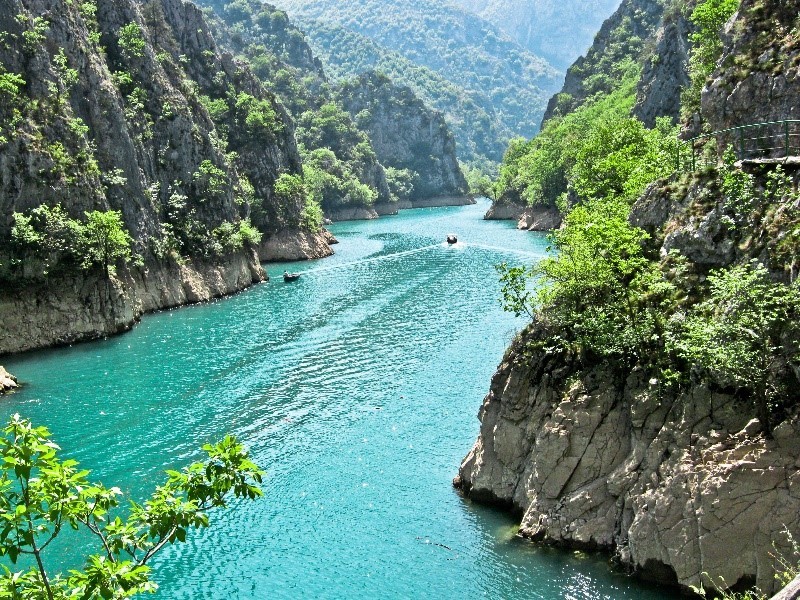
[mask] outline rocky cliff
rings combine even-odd
[[[591,47],[585,55],[577,59],[567,71],[563,87],[560,92],[551,98],[544,115],[543,124],[555,116],[568,114],[595,94],[611,92],[632,64],[641,64],[646,58],[646,45],[651,42],[659,29],[668,0],[624,0],[614,14],[604,22]],[[672,35],[668,35],[663,38],[668,41]],[[674,57],[664,57],[670,61]],[[648,78],[656,79],[654,74]]]
[[[775,588],[776,554],[791,556],[792,548],[785,531],[800,532],[799,468],[800,422],[789,419],[776,428],[773,440],[762,437],[758,423],[749,420],[735,396],[699,387],[677,397],[664,392],[659,382],[634,371],[620,382],[607,367],[580,365],[580,358],[535,352],[529,359],[526,346],[545,337],[533,326],[515,342],[492,380],[491,390],[480,411],[481,436],[463,463],[456,482],[474,499],[507,505],[522,516],[520,535],[561,546],[611,550],[619,562],[641,576],[685,587],[712,584],[703,574],[710,573],[714,585],[757,583],[765,592]]]
[[[620,564],[641,576],[683,587],[743,588],[755,584],[766,594],[776,591],[775,573],[799,561],[793,541],[800,535],[800,373],[795,360],[771,362],[781,393],[774,396],[770,418],[754,419],[755,391],[674,361],[672,369],[690,369],[682,385],[671,384],[642,360],[628,365],[608,361],[583,349],[558,343],[567,333],[539,320],[518,336],[495,374],[480,412],[481,432],[475,446],[464,459],[455,482],[470,497],[508,507],[521,516],[521,536],[563,546],[608,550]],[[685,308],[702,297],[710,270],[760,263],[773,281],[788,285],[797,278],[800,250],[796,235],[799,173],[791,160],[782,169],[745,164],[746,173],[721,165],[719,174],[679,175],[651,186],[631,210],[630,223],[647,232],[646,252],[658,262],[661,274],[677,284],[676,296]],[[780,118],[800,102],[800,81],[797,77],[796,6],[787,13],[784,3],[745,0],[728,26],[723,57],[703,94],[703,118],[715,127],[740,125],[761,119]],[[783,343],[791,355],[799,343],[790,318],[783,323]],[[777,101],[770,109],[755,90],[769,91]],[[743,194],[732,187],[733,180],[755,186]],[[674,259],[680,256],[686,270],[678,276]],[[725,150],[725,137],[719,138],[719,151]]]
[[[411,207],[406,181],[390,188],[397,178],[387,177],[386,167],[394,168],[394,163],[383,164],[386,153],[377,154],[372,141],[364,131],[370,125],[341,109],[338,98],[318,60],[307,43],[304,33],[297,29],[284,12],[258,0],[231,2],[227,0],[202,0],[202,4],[214,9],[214,13],[209,12],[217,38],[233,51],[249,58],[257,75],[268,88],[276,93],[297,124],[297,138],[304,151],[305,173],[308,180],[320,182],[320,202],[326,216],[334,220],[361,218],[375,218],[381,214],[395,213],[399,208]],[[403,98],[405,110],[389,112],[388,118],[402,121],[391,125],[395,130],[420,123],[427,128],[431,111],[415,97],[407,96]],[[454,162],[452,144],[427,149],[446,153],[433,159]]]
[[[676,390],[642,367],[625,370],[586,354],[560,350],[552,340],[561,333],[534,323],[519,336],[503,359],[480,411],[481,434],[462,464],[456,482],[471,498],[508,507],[521,516],[521,536],[561,546],[609,550],[622,565],[644,577],[684,587],[757,585],[767,593],[776,589],[775,572],[783,568],[779,557],[795,562],[790,536],[800,536],[800,417],[795,408],[786,408],[769,437],[753,414],[749,398],[722,382],[710,384],[698,381]],[[704,184],[697,184],[686,192],[653,187],[634,207],[630,220],[652,234],[655,247],[666,262],[676,251],[688,259],[693,282],[703,281],[708,270],[759,259],[770,265],[776,278],[790,278],[796,267],[796,249],[786,253],[782,232],[791,230],[797,202],[793,194],[754,209],[754,220],[733,230],[731,208],[711,200]],[[795,373],[786,407],[796,407],[800,401],[800,373]]]
[[[0,11],[0,75],[4,83],[0,99],[0,144],[0,262],[5,283],[0,294],[0,354],[111,333],[129,327],[142,312],[230,293],[265,278],[258,261],[257,227],[264,245],[277,235],[294,237],[304,247],[313,239],[314,257],[330,253],[322,237],[304,226],[302,201],[278,197],[273,187],[280,173],[300,173],[301,163],[294,140],[294,126],[283,108],[248,69],[218,48],[198,7],[181,0],[64,3],[59,0],[13,0]],[[14,213],[26,213],[42,205],[61,208],[78,224],[88,211],[119,211],[124,228],[133,239],[134,262],[116,265],[108,279],[92,267],[63,260],[47,270],[11,242]]]
[[[703,119],[708,122],[710,130],[721,130],[745,124],[800,118],[800,107],[797,90],[800,79],[800,39],[797,22],[798,7],[796,2],[770,2],[765,4],[749,0],[743,0],[737,18],[731,20],[725,32],[728,42],[712,81],[703,90],[701,108]]]
[[[380,162],[386,166],[401,170],[410,170],[413,174],[413,189],[408,196],[408,200],[425,200],[437,197],[466,197],[468,189],[466,181],[456,158],[454,138],[441,114],[428,109],[420,99],[408,88],[394,85],[388,77],[376,72],[368,72],[341,87],[338,96],[345,108],[368,134]]]

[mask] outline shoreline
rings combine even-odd
[[[364,206],[344,207],[325,214],[326,218],[333,222],[355,221],[362,220],[371,220],[386,216],[396,215],[402,210],[411,210],[425,208],[437,208],[455,206],[468,206],[478,203],[473,196],[440,196],[426,199],[398,201],[394,203],[377,203],[371,206]]]
[[[0,297],[0,324],[0,357],[17,355],[31,351],[63,347],[125,333],[135,327],[144,315],[205,303],[234,295],[269,280],[262,263],[316,259],[331,256],[335,238],[326,233],[310,235],[303,232],[290,232],[276,237],[278,243],[227,256],[215,264],[189,261],[122,271],[105,283],[96,275],[73,274],[56,281],[36,284]]]

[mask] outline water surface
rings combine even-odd
[[[231,431],[248,445],[257,463],[267,471],[264,499],[213,515],[213,526],[163,554],[156,566],[161,599],[284,598],[425,598],[660,599],[671,597],[610,571],[606,558],[542,549],[514,537],[514,522],[504,514],[464,501],[450,483],[478,431],[477,411],[504,349],[524,322],[500,311],[495,263],[523,264],[544,255],[545,237],[515,230],[512,223],[482,221],[487,205],[410,211],[376,221],[341,223],[331,227],[340,241],[336,256],[318,262],[270,265],[271,282],[217,302],[147,316],[131,333],[107,340],[5,359],[6,367],[25,383],[23,391],[0,403],[0,418],[18,412],[51,429],[57,442],[99,479],[140,499],[161,480],[160,472],[200,458],[198,447]],[[80,540],[65,541],[51,566],[70,567],[84,549]],[[299,281],[286,285],[279,276],[286,269],[305,272]],[[450,248],[442,241],[449,231],[459,235],[459,244]]]

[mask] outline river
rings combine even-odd
[[[450,484],[478,432],[477,411],[502,354],[523,321],[501,311],[495,263],[527,264],[545,254],[546,237],[516,230],[511,222],[483,222],[486,202],[474,206],[413,210],[375,221],[338,223],[330,228],[340,241],[334,257],[319,261],[267,266],[272,281],[219,301],[146,316],[132,332],[105,340],[7,358],[3,364],[25,384],[23,390],[0,402],[0,418],[18,412],[49,428],[65,453],[93,471],[92,476],[141,500],[161,479],[160,472],[201,458],[198,447],[231,431],[248,445],[257,463],[267,471],[262,499],[213,514],[210,529],[191,533],[188,543],[171,547],[155,564],[160,599],[360,598],[501,598],[662,600],[673,596],[611,571],[606,557],[546,549],[516,538],[514,521],[504,514],[463,500]],[[80,556],[84,541],[64,540],[58,556]],[[51,569],[78,566],[69,558],[49,557]],[[298,282],[284,283],[280,276],[284,269],[304,272]],[[442,243],[450,231],[460,236],[456,247]]]

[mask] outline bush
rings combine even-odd
[[[695,306],[685,315],[678,315],[673,319],[674,331],[671,344],[676,353],[692,363],[722,384],[751,392],[755,401],[756,413],[764,428],[770,430],[770,410],[778,408],[774,402],[788,393],[786,377],[792,366],[800,365],[797,342],[800,337],[800,290],[797,285],[789,286],[771,281],[769,274],[762,264],[752,263],[713,272],[708,278],[710,289],[709,297]]]

